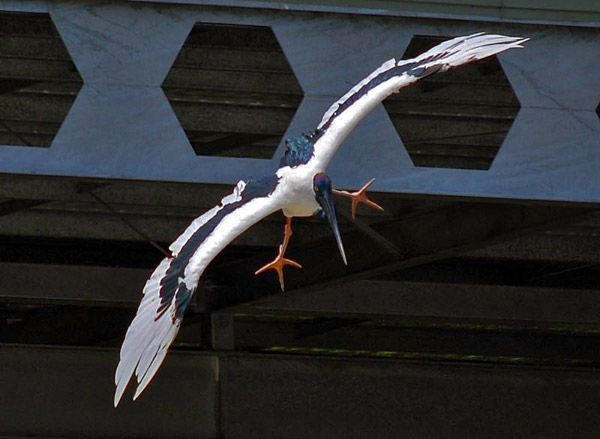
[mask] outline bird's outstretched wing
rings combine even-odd
[[[134,399],[145,389],[162,363],[168,350],[179,330],[185,309],[189,304],[203,271],[216,255],[235,238],[255,223],[286,204],[284,185],[278,185],[279,171],[276,175],[257,181],[239,182],[232,194],[222,199],[221,203],[195,220],[170,247],[172,256],[164,259],[154,271],[143,290],[144,295],[136,315],[127,332],[120,354],[120,360],[115,376],[116,389],[114,403],[118,404],[131,378],[135,374],[138,384]],[[288,149],[279,167],[289,169],[314,161],[324,170],[334,153],[357,123],[380,102],[403,87],[431,74],[490,56],[511,48],[519,47],[526,39],[484,34],[477,34],[446,41],[414,59],[397,61],[392,58],[360,82],[329,108],[313,134],[288,140]]]
[[[117,406],[131,378],[135,374],[138,384],[134,398],[135,400],[149,383],[162,363],[168,350],[179,330],[185,309],[189,304],[202,273],[206,267],[223,248],[252,225],[283,206],[276,190],[277,176],[272,176],[256,181],[240,181],[231,194],[222,199],[221,203],[193,221],[188,227],[170,246],[171,256],[162,261],[145,284],[143,296],[136,315],[127,332],[120,353],[120,361],[115,374],[116,391],[113,404]]]
[[[361,120],[377,105],[387,97],[418,80],[437,72],[443,72],[455,67],[491,56],[512,48],[516,48],[529,39],[481,33],[459,37],[444,42],[413,59],[403,60],[390,59],[353,87],[326,111],[315,132],[311,137],[314,155],[324,169],[344,140],[356,125]]]

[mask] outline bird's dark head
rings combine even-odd
[[[331,180],[329,176],[323,173],[319,173],[314,176],[313,181],[314,186],[313,187],[316,196],[319,196],[325,193],[331,193],[332,188],[332,184]]]
[[[340,253],[345,264],[347,264],[347,262],[340,234],[335,212],[335,208],[333,200],[332,185],[330,177],[323,173],[317,173],[313,179],[313,189],[315,194],[315,198],[321,207],[333,230]]]

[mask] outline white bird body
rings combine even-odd
[[[116,389],[114,403],[118,404],[132,376],[136,375],[138,384],[134,399],[145,389],[159,368],[180,327],[186,309],[205,269],[221,250],[251,226],[275,211],[282,210],[287,217],[306,217],[328,207],[333,212],[327,212],[344,259],[343,251],[332,204],[326,206],[320,197],[321,187],[317,188],[317,176],[324,176],[331,192],[331,182],[324,173],[330,160],[351,131],[371,110],[388,96],[428,75],[493,55],[509,49],[519,47],[526,39],[484,34],[476,34],[455,38],[440,44],[414,59],[397,61],[393,59],[387,61],[351,89],[328,109],[314,132],[310,135],[286,140],[288,148],[276,173],[259,180],[239,181],[231,194],[223,198],[220,204],[194,220],[170,246],[171,256],[164,259],[155,270],[144,287],[142,300],[135,317],[128,330],[120,352],[120,361],[115,374]],[[285,250],[289,236],[286,229],[286,239],[279,250]]]
[[[313,215],[322,208],[315,200],[313,185],[313,176],[324,171],[320,169],[319,162],[312,159],[309,163],[292,168],[288,166],[278,169],[276,175],[280,178],[277,190],[273,195],[277,197],[281,197],[281,204],[284,215],[288,217],[308,217]]]

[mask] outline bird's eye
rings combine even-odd
[[[319,192],[320,190],[320,188],[319,187],[315,185],[314,188],[315,192]]]

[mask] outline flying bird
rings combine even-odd
[[[224,197],[220,203],[193,221],[187,228],[169,247],[170,256],[163,259],[146,283],[137,313],[127,331],[120,353],[120,361],[116,370],[114,405],[118,405],[131,378],[135,374],[138,385],[133,398],[137,398],[152,380],[163,361],[180,328],[185,310],[189,304],[204,270],[223,248],[254,224],[274,212],[282,210],[286,218],[283,242],[275,259],[258,270],[256,274],[272,269],[276,270],[282,291],[284,287],[283,267],[289,265],[300,267],[298,263],[284,257],[291,234],[292,217],[307,217],[319,213],[326,217],[332,229],[342,260],[347,263],[338,227],[332,195],[351,197],[353,217],[360,202],[375,208],[382,208],[367,198],[366,191],[373,179],[357,192],[340,191],[333,189],[331,180],[325,172],[328,164],[344,140],[360,120],[387,97],[422,78],[520,46],[528,39],[478,33],[445,41],[413,59],[403,60],[389,59],[330,106],[313,132],[286,140],[287,148],[275,173],[262,178],[239,181],[231,194]]]

